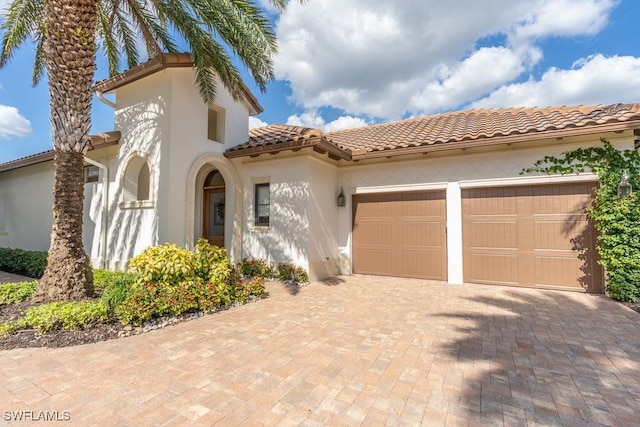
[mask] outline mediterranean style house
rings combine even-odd
[[[278,125],[248,130],[248,118],[263,111],[248,89],[242,100],[235,100],[220,86],[215,104],[205,106],[195,86],[192,61],[188,54],[166,54],[95,85],[95,93],[115,109],[115,131],[92,136],[93,149],[86,154],[84,242],[94,265],[115,269],[125,269],[129,258],[149,246],[171,241],[190,248],[200,236],[227,249],[232,259],[263,258],[273,262],[291,262],[308,270],[312,280],[351,273],[421,278],[458,283],[499,284],[603,292],[603,272],[596,262],[595,235],[583,209],[590,204],[597,177],[589,173],[568,176],[520,175],[521,171],[542,157],[600,143],[604,137],[620,149],[633,149],[640,127],[640,104],[459,111],[328,133],[313,128]],[[51,223],[53,152],[45,152],[0,165],[0,246],[39,250],[48,249]],[[115,94],[115,103],[105,100],[103,93]]]

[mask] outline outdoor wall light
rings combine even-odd
[[[622,176],[618,185],[617,194],[620,199],[627,199],[631,196],[632,192],[632,186],[629,181],[629,177],[627,172],[625,171]]]
[[[344,188],[340,187],[339,193],[337,197],[337,206],[340,207],[344,207],[346,204],[346,198],[344,194],[343,189]]]

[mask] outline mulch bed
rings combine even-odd
[[[44,334],[32,329],[22,329],[11,335],[4,337],[0,337],[0,350],[6,350],[18,348],[43,347],[55,348],[92,343],[120,337],[119,333],[125,329],[117,320],[109,323],[101,324],[95,326],[84,330],[70,331],[65,330],[61,331],[55,331],[48,334]],[[32,304],[28,301],[19,303],[0,306],[0,321],[12,321],[17,320]]]
[[[633,303],[629,302],[622,302],[621,304],[625,305],[626,307],[630,308],[635,311],[639,313],[640,313],[640,302]]]

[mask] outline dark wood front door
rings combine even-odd
[[[203,237],[208,240],[210,244],[220,247],[224,247],[225,201],[225,188],[224,179],[216,169],[206,177],[203,189]]]

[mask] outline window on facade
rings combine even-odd
[[[265,183],[261,184],[255,184],[255,226],[269,226],[270,214],[270,188],[269,183]]]
[[[99,178],[99,169],[97,166],[93,165],[89,165],[84,167],[84,182],[87,183],[91,183],[98,182]]]
[[[225,113],[223,109],[210,107],[208,110],[208,124],[207,135],[209,140],[224,143],[225,123]]]

